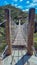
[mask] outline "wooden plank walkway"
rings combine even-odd
[[[22,46],[27,46],[27,44],[23,36],[22,31],[22,25],[19,24],[21,23],[19,23],[17,35],[14,41],[15,42],[11,44],[14,46],[21,46],[24,47]]]

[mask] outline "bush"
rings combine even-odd
[[[2,45],[0,47],[0,52],[3,52],[4,48],[5,50],[6,43],[2,43]]]
[[[37,42],[34,42],[34,46],[37,51]]]

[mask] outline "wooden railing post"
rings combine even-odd
[[[5,23],[5,28],[6,38],[6,42],[8,46],[8,49],[6,54],[9,55],[11,54],[11,46],[10,37],[10,33],[9,22],[10,24],[9,15],[9,9],[5,9],[4,12],[5,10],[5,18],[6,22]]]
[[[32,47],[33,45],[33,38],[34,28],[34,24],[35,12],[35,8],[31,8],[29,11],[29,19],[28,30],[28,44],[27,42],[28,46],[27,50],[29,55],[32,55],[33,53]]]

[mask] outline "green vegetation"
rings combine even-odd
[[[36,41],[37,43],[37,33],[34,33],[34,41]]]
[[[6,44],[4,43],[3,42],[1,46],[0,44],[0,52],[4,52],[3,51],[5,48]]]
[[[13,20],[17,20],[18,16],[20,16],[27,17],[28,15],[28,13],[27,12],[23,12],[21,9],[15,8],[16,7],[9,5],[5,5],[7,6],[0,7],[0,22],[4,21],[4,16],[5,18],[4,13],[4,9],[7,8],[11,10],[11,16]],[[25,20],[24,21],[25,23]],[[22,22],[23,22],[23,21],[22,20]]]
[[[4,52],[3,51],[6,45],[5,37],[5,33],[4,28],[0,27],[0,52]]]
[[[34,46],[37,50],[37,33],[34,33]]]

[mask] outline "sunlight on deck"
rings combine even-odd
[[[24,65],[37,65],[37,57],[33,56],[35,55],[29,56],[26,54],[27,50],[21,50],[23,49],[19,50],[20,49],[16,50],[18,49],[12,51],[12,55],[11,55],[7,57],[3,60],[3,65],[21,65],[19,64]]]

